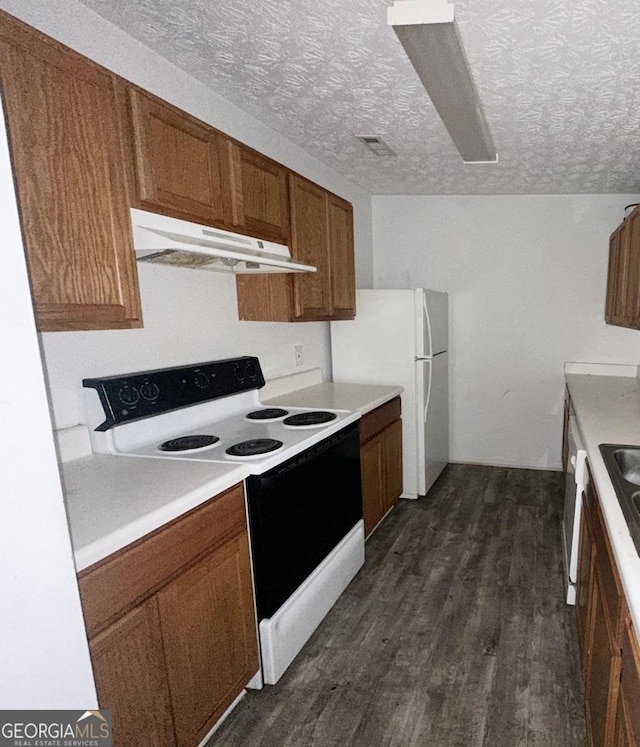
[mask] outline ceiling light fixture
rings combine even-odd
[[[465,163],[496,163],[498,158],[458,32],[454,22],[454,7],[446,0],[396,0],[387,11],[387,23],[392,26],[429,96]]]

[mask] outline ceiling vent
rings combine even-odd
[[[379,136],[359,136],[357,139],[359,140],[370,150],[377,156],[398,156]]]

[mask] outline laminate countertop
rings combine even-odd
[[[248,474],[246,467],[242,465],[105,455],[96,454],[61,463],[61,471],[68,519],[77,572],[84,569],[203,503],[232,486],[242,482]]]
[[[640,556],[636,550],[607,470],[599,450],[599,445],[603,443],[640,444],[640,380],[635,376],[613,376],[574,374],[566,374],[566,381],[576,415],[577,423],[597,491],[600,498],[604,517],[630,612],[636,632],[640,635]]]
[[[400,395],[403,391],[403,387],[398,386],[324,382],[283,394],[265,401],[270,405],[288,405],[292,407],[307,407],[321,409],[340,409],[360,412],[362,416]]]

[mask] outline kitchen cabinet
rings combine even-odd
[[[236,486],[182,517],[80,573],[79,584],[100,706],[113,710],[115,747],[138,744],[190,746],[199,743],[258,670],[257,634],[243,487]]]
[[[123,102],[116,76],[15,19],[0,12],[0,78],[24,241],[37,323],[42,331],[140,327],[142,323],[129,217],[129,193],[124,159]]]
[[[616,719],[619,708],[618,700],[622,662],[621,650],[625,608],[624,595],[613,557],[596,491],[591,476],[585,495],[582,516],[577,597],[577,616],[584,684],[585,706],[590,744],[596,747],[603,745],[613,745],[617,729]]]
[[[402,491],[402,430],[400,397],[397,397],[362,417],[360,425],[360,442],[363,512],[366,538],[370,535],[375,528],[396,503]]]
[[[612,234],[610,241],[605,310],[605,321],[610,324],[640,329],[640,207],[636,207]]]
[[[286,275],[252,276],[240,276],[236,278],[239,317],[243,320],[264,321],[324,321],[355,318],[355,280],[352,205],[298,175],[289,173],[289,191],[291,230],[290,243],[292,257],[317,268],[317,272]]]
[[[261,154],[239,143],[232,143],[231,149],[232,177],[228,189],[235,196],[232,202],[234,228],[254,237],[286,244],[288,243],[290,228],[288,186],[288,171],[281,165]]]
[[[127,86],[129,101],[135,169],[135,207],[146,209],[213,226],[223,226],[231,224],[231,216],[225,210],[224,193],[231,199],[230,178],[230,164],[224,159],[231,159],[230,144],[216,130],[186,113],[153,96],[131,86]],[[223,184],[223,175],[227,178]]]
[[[640,647],[630,619],[627,613],[623,632],[621,678],[619,689],[618,707],[616,714],[615,747],[638,747],[640,743]]]

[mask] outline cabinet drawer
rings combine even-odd
[[[135,604],[139,603],[171,579],[177,572],[207,551],[216,547],[246,529],[246,518],[243,488],[239,484],[217,497],[94,565],[79,574],[79,586],[87,630],[90,637]]]
[[[375,409],[361,418],[360,429],[360,443],[364,444],[374,436],[393,422],[401,417],[401,401],[399,396],[389,402]]]
[[[593,524],[593,537],[596,550],[596,565],[602,584],[603,603],[611,629],[611,633],[618,646],[620,642],[623,601],[623,591],[620,579],[613,559],[609,541],[600,507],[596,501],[594,508],[595,512],[595,520]]]

